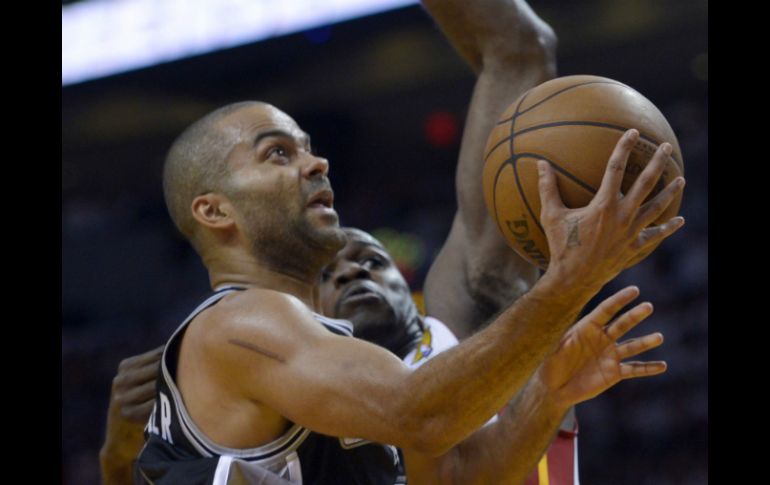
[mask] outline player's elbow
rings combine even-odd
[[[516,34],[498,36],[490,40],[483,50],[483,60],[485,69],[492,68],[496,71],[504,73],[509,72],[519,78],[529,72],[545,79],[556,76],[556,50],[558,42],[558,37],[552,28],[544,22],[533,22],[535,23],[511,30]]]
[[[431,456],[439,456],[444,454],[458,443],[462,439],[453,435],[450,424],[443,422],[439,419],[421,416],[415,416],[401,419],[399,424],[401,432],[404,438],[404,447],[419,453]]]

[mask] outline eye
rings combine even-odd
[[[368,269],[377,269],[383,267],[385,263],[384,259],[380,257],[375,255],[376,256],[370,256],[363,259],[360,264]]]
[[[283,158],[288,158],[288,150],[284,146],[280,145],[275,145],[267,150],[266,154],[267,158],[272,158],[276,157]]]

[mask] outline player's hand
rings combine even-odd
[[[105,442],[100,453],[103,469],[109,467],[116,468],[129,465],[137,456],[144,442],[143,433],[144,425],[147,421],[154,405],[155,383],[159,369],[159,362],[162,355],[163,345],[150,351],[123,360],[119,365],[117,374],[113,380],[107,421]]]
[[[547,273],[565,285],[576,285],[596,291],[613,278],[631,261],[654,247],[684,224],[684,219],[677,216],[658,226],[646,227],[661,215],[684,187],[684,178],[679,176],[648,202],[643,203],[661,176],[672,148],[667,142],[661,144],[645,168],[625,195],[621,195],[621,184],[630,152],[639,135],[638,130],[629,130],[619,140],[610,158],[600,187],[595,196],[586,207],[570,209],[565,206],[561,198],[553,170],[546,161],[538,161],[540,199],[542,204],[541,220],[548,242],[551,257]]]
[[[120,362],[118,369],[118,373],[113,380],[112,387],[111,400],[118,406],[121,418],[126,421],[144,425],[149,417],[154,403],[155,389],[155,384],[159,369],[159,363],[162,355],[163,345],[148,352],[127,358]]]
[[[666,363],[662,361],[623,361],[663,344],[663,334],[653,333],[616,344],[617,340],[649,316],[654,309],[650,303],[644,302],[615,318],[616,314],[639,295],[638,288],[630,286],[603,301],[591,312],[580,320],[566,332],[555,351],[545,359],[538,371],[539,378],[550,390],[557,401],[567,407],[592,398],[624,379],[652,376],[666,371]]]

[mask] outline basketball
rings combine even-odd
[[[626,193],[661,143],[669,142],[673,149],[663,174],[648,199],[653,197],[677,176],[683,175],[682,155],[674,132],[661,112],[647,99],[631,87],[614,80],[596,76],[578,75],[553,79],[530,89],[510,105],[501,116],[491,133],[484,152],[483,189],[487,209],[509,245],[527,260],[543,269],[548,266],[549,254],[547,240],[539,219],[541,207],[538,189],[537,160],[548,161],[555,172],[561,197],[567,207],[575,208],[587,206],[600,186],[609,159],[619,139],[628,129],[636,128],[640,135],[628,159],[621,190]],[[680,193],[653,224],[660,224],[677,215],[681,202]],[[651,252],[652,248],[628,264],[635,265]]]

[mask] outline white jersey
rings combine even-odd
[[[449,328],[440,321],[432,317],[425,317],[424,322],[425,327],[422,339],[419,345],[409,352],[403,360],[408,366],[414,369],[418,368],[434,356],[458,344],[458,340],[454,335]]]
[[[559,430],[549,448],[525,483],[525,485],[579,485],[577,451],[577,425],[574,419],[569,420],[568,428]],[[404,362],[411,368],[416,369],[440,353],[458,344],[458,340],[447,326],[440,321],[432,317],[424,317],[425,332],[419,345],[404,358]],[[496,414],[484,426],[490,425],[498,420]]]

